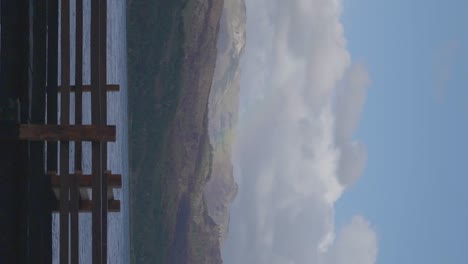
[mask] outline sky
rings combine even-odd
[[[379,252],[376,264],[404,263],[466,263],[468,248],[468,213],[466,209],[468,194],[465,190],[468,155],[468,122],[468,31],[464,28],[468,23],[468,2],[463,0],[435,1],[401,1],[350,0],[344,2],[343,22],[348,42],[348,48],[353,57],[366,65],[372,80],[367,95],[366,105],[355,137],[363,141],[368,152],[368,159],[365,171],[359,181],[345,192],[336,205],[336,225],[344,225],[348,216],[360,211],[371,222],[378,236]]]
[[[463,29],[467,22],[468,2],[464,1],[341,0],[247,0],[247,45],[241,64],[241,111],[233,157],[234,174],[239,184],[239,193],[232,207],[229,234],[223,250],[224,263],[323,264],[464,263],[468,248],[467,209],[468,193],[464,191],[468,142],[466,138],[468,116],[467,64],[468,31]]]

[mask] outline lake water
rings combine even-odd
[[[122,174],[123,189],[114,191],[114,196],[121,201],[121,213],[109,213],[108,224],[108,263],[117,264],[124,264],[129,263],[129,219],[128,152],[128,129],[127,106],[126,31],[126,1],[120,0],[108,0],[108,9],[107,64],[107,80],[109,84],[120,84],[120,92],[108,94],[108,123],[117,126],[117,142],[108,144],[108,167],[113,173]],[[80,263],[91,263],[91,214],[80,214]],[[90,0],[84,0],[84,56],[83,60],[84,66],[83,84],[90,84],[90,32],[89,28],[90,22]],[[53,263],[59,263],[59,215],[53,214]],[[84,143],[83,150],[84,155],[83,168],[83,173],[91,173],[91,143]],[[89,94],[83,97],[83,109],[87,109],[83,114],[83,124],[89,124],[91,119],[90,110],[90,99]],[[75,43],[75,1],[71,0],[71,43]],[[71,52],[71,80],[74,81],[74,48]],[[70,165],[71,171],[73,171],[73,163],[71,160]],[[74,120],[72,111],[71,122]],[[73,145],[70,151],[73,155]]]

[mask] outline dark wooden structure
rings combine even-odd
[[[0,127],[0,144],[8,148],[12,155],[11,160],[18,163],[8,162],[8,157],[3,155],[8,149],[0,149],[0,159],[5,158],[6,179],[14,179],[14,173],[21,175],[15,185],[20,194],[25,195],[18,204],[22,208],[13,220],[19,220],[18,233],[24,234],[15,247],[4,252],[12,256],[4,259],[12,263],[29,263],[40,259],[42,263],[51,263],[51,213],[58,212],[60,221],[60,263],[79,263],[79,213],[91,212],[92,216],[92,263],[107,263],[107,213],[120,211],[120,202],[114,199],[113,189],[122,187],[121,175],[111,173],[107,167],[107,143],[116,140],[116,128],[107,124],[107,92],[119,91],[118,85],[107,84],[106,64],[107,18],[107,0],[91,0],[91,84],[83,84],[83,0],[76,0],[76,43],[70,43],[70,0],[7,1],[1,0],[2,25],[1,48]],[[89,176],[82,173],[83,153],[81,144],[86,141],[91,142],[92,148],[91,158],[92,172]],[[70,55],[73,45],[76,52],[75,69],[75,84],[70,84],[71,65]],[[83,95],[88,91],[91,95],[91,109],[83,109]],[[75,93],[74,123],[70,123],[71,105],[71,93]],[[83,124],[83,111],[91,111],[91,124]],[[18,55],[19,63],[10,55],[4,55],[10,52]],[[74,156],[70,157],[70,144],[74,145]],[[70,172],[70,160],[74,160],[74,172]],[[32,233],[21,231],[22,226],[26,226]],[[27,252],[24,258],[13,252]],[[14,48],[14,40],[23,44]],[[24,81],[16,80],[11,77],[21,77]],[[9,169],[9,164],[16,164],[14,168]],[[5,186],[1,177],[0,188]],[[20,172],[22,166],[27,169]],[[58,61],[60,55],[60,72]],[[31,63],[33,71],[29,71]]]

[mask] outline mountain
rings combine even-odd
[[[172,263],[221,264],[221,246],[226,237],[229,218],[229,208],[238,190],[233,177],[231,159],[232,133],[237,121],[240,73],[239,60],[245,45],[245,4],[240,0],[127,0],[127,36],[128,54],[130,190],[130,242],[132,263]]]
[[[237,185],[234,178],[231,158],[233,140],[235,140],[235,129],[238,118],[240,83],[240,67],[239,62],[244,50],[246,39],[246,9],[244,0],[226,0],[224,4],[223,13],[221,17],[218,39],[218,55],[209,101],[209,117],[208,130],[213,151],[211,172],[210,179],[203,190],[209,214],[220,230],[220,240],[221,246],[228,234],[229,217],[230,207],[237,193]]]
[[[216,63],[217,51],[216,46],[220,19],[223,8],[223,1],[217,0],[127,0],[127,22],[129,117],[130,195],[130,242],[132,263],[188,263],[213,264],[222,263],[220,249],[218,227],[208,215],[203,196],[203,186],[208,182],[212,154],[208,136],[208,101]]]

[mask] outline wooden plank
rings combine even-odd
[[[113,200],[115,199],[114,194],[114,189],[108,185],[107,187],[106,198],[108,200]]]
[[[69,0],[62,0],[61,3],[61,56],[61,81],[62,91],[60,99],[61,104],[60,125],[69,125],[70,105],[70,23],[70,5]],[[70,210],[69,191],[70,186],[69,167],[69,141],[60,141],[60,174],[62,175],[60,179],[60,263],[69,263],[69,214]],[[36,136],[33,133],[31,137]],[[22,132],[20,128],[20,136]]]
[[[50,178],[45,175],[45,142],[29,142],[29,175],[28,184],[33,187],[29,189],[28,196],[28,242],[27,263],[35,262],[39,259],[45,263],[52,263],[52,257],[52,218],[51,211],[52,209],[53,195],[50,188]],[[46,88],[47,66],[47,0],[35,0],[30,3],[31,10],[33,31],[32,40],[32,84],[30,92],[30,122],[34,124],[44,124],[46,121],[45,115],[46,105]]]
[[[116,126],[103,126],[99,127],[94,125],[19,125],[19,140],[40,141],[103,141],[116,142]]]
[[[70,252],[70,259],[72,264],[78,264],[79,262],[79,207],[80,195],[78,185],[78,179],[81,177],[82,173],[81,171],[75,171],[75,174],[69,174],[70,180]]]
[[[22,116],[26,121],[29,117],[28,96],[28,89],[31,79],[30,57],[31,53],[30,38],[30,2],[23,0],[10,1],[6,0],[1,0],[1,13],[0,17],[1,31],[1,47],[2,51],[0,62],[0,107],[7,112],[0,110],[0,119],[15,120],[19,121],[17,109],[11,104],[19,99],[22,104]],[[27,157],[22,155],[27,154],[27,144],[16,142],[0,142],[0,165],[3,169],[0,173],[0,200],[2,204],[0,208],[0,263],[27,263],[28,235],[26,208],[26,195],[28,191],[27,178]]]
[[[80,203],[80,207],[79,209],[80,213],[92,213],[93,204],[92,201],[88,200],[81,200]],[[108,208],[108,212],[120,212],[120,206],[121,208],[120,201],[118,200],[108,200],[107,203]],[[53,213],[58,213],[59,211],[59,207],[57,206],[53,208]]]
[[[57,91],[58,83],[58,11],[58,0],[48,0],[48,26],[47,57],[48,64],[47,65],[47,85],[46,89],[47,93],[47,124],[52,125],[57,125],[58,97]],[[57,163],[58,159],[57,154],[57,142],[51,141],[47,143],[47,170],[57,170]]]
[[[76,0],[76,37],[75,50],[76,54],[75,73],[75,86],[73,86],[75,91],[75,125],[82,125],[83,121],[83,100],[82,96],[83,78],[83,0]],[[82,142],[78,141],[75,144],[75,170],[78,171],[82,170]]]
[[[84,188],[79,187],[79,196],[80,200],[90,200],[91,194],[90,196],[88,192],[89,188],[84,187]],[[114,194],[114,190],[113,188],[108,186],[107,193],[107,200],[113,200],[115,199]],[[57,199],[61,198],[60,197],[59,188],[55,187],[53,187],[52,190],[53,191],[52,193],[55,197]]]
[[[102,256],[104,243],[103,239],[102,212],[103,207],[102,192],[102,178],[104,170],[103,165],[103,144],[100,142],[92,142],[92,197],[93,201],[92,206],[92,264],[100,264],[105,263]],[[97,126],[106,125],[102,122],[101,107],[101,94],[100,90],[103,76],[102,76],[100,64],[101,64],[101,39],[100,16],[101,0],[95,0],[91,2],[91,84],[92,88],[91,93],[91,102],[92,124]]]
[[[78,180],[78,184],[80,188],[87,187],[89,188],[92,187],[92,175],[86,174],[80,174],[76,171],[75,174],[69,174],[73,177],[76,177]],[[122,179],[120,174],[107,174],[107,184],[109,188],[121,188],[122,186]],[[59,186],[60,179],[60,175],[59,174],[58,176],[56,172],[48,172],[48,174],[51,180],[51,186],[55,188]]]
[[[100,15],[100,57],[99,55],[100,63],[100,79],[99,77],[100,87],[99,92],[101,93],[100,97],[101,103],[100,105],[101,109],[100,113],[101,115],[101,125],[107,125],[107,95],[106,91],[107,77],[107,0],[101,0]],[[107,187],[107,181],[105,180],[110,173],[107,169],[107,142],[102,142],[102,154],[103,170],[105,171],[104,178],[101,177],[101,200],[102,206],[101,210],[102,232],[101,236],[102,238],[102,252],[101,263],[107,263],[107,229],[108,207],[107,198],[108,194]]]
[[[80,193],[80,198],[83,200],[89,200],[90,198],[90,196],[88,192],[88,188],[81,188],[79,189]]]
[[[82,166],[82,141],[76,141],[75,144],[75,165],[74,163],[75,174],[71,176],[72,178],[70,189],[71,216],[71,239],[70,243],[71,253],[71,264],[79,264],[79,218],[78,214],[79,206],[79,199],[80,195],[78,186],[79,184],[79,179],[83,173],[81,172]],[[75,49],[76,58],[75,61],[75,125],[81,125],[83,120],[82,113],[83,112],[82,105],[83,64],[83,0],[76,0],[76,26]]]
[[[106,204],[109,209],[109,211],[114,212],[119,212],[120,210],[120,201],[118,200],[108,200]],[[81,205],[80,206],[80,211],[85,211],[83,212],[91,211],[91,210],[93,206],[92,202],[88,201],[82,201]]]
[[[119,92],[120,90],[120,86],[117,84],[107,84],[106,87],[106,91],[109,92]],[[92,86],[90,85],[82,85],[82,90],[80,90],[84,93],[88,93],[91,92],[92,88]],[[71,93],[75,93],[77,89],[75,85],[71,85],[70,87],[70,91]],[[58,92],[60,93],[62,88],[60,85],[58,88]]]
[[[47,45],[47,84],[46,89],[47,95],[47,124],[52,125],[56,125],[58,122],[58,118],[57,114],[58,110],[58,95],[57,91],[58,83],[58,15],[58,0],[48,0],[48,19],[47,34],[48,38]],[[56,141],[49,141],[47,144],[47,170],[58,170],[58,155],[57,151],[58,145]],[[45,260],[44,262],[51,263],[51,260]],[[49,245],[52,246],[52,241]]]
[[[84,200],[90,200],[90,196],[88,193],[89,188],[85,188],[87,187],[83,188],[79,188],[79,199]],[[115,200],[113,188],[108,186],[107,193],[107,200]],[[59,190],[59,188],[52,188],[53,192],[53,193],[57,199],[60,197]]]
[[[82,101],[83,79],[83,0],[76,0],[76,37],[75,50],[76,54],[75,73],[75,86],[71,86],[70,90],[74,90],[75,94],[75,125],[81,125],[83,120],[82,113]],[[75,144],[75,170],[81,170],[81,144],[79,144],[78,148]],[[63,88],[60,86],[59,91]]]

